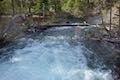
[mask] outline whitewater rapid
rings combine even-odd
[[[88,66],[88,62],[84,53],[87,52],[88,55],[93,53],[86,48],[79,42],[78,42],[69,35],[63,35],[64,32],[62,32],[62,35],[58,35],[60,34],[58,30],[56,33],[57,33],[56,35],[54,30],[54,35],[52,31],[46,33],[49,35],[47,35],[45,35],[41,40],[40,37],[42,36],[37,36],[37,38],[24,38],[20,39],[18,44],[25,44],[24,47],[14,49],[13,52],[14,54],[8,61],[0,63],[0,80],[114,80],[112,77],[111,70],[107,70],[105,71],[98,69],[100,68],[92,69],[89,67]],[[69,32],[71,32],[70,30]],[[48,34],[52,34],[50,35]],[[98,65],[97,63],[96,65]]]

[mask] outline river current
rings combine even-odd
[[[0,64],[0,80],[114,80],[111,73],[112,71],[109,69],[105,70],[101,70],[104,65],[104,63],[102,66],[98,64],[96,63],[94,64],[100,67],[93,68],[89,67],[88,64],[89,62],[87,58],[88,56],[94,54],[94,53],[88,49],[79,41],[77,41],[75,32],[74,31],[74,30],[67,27],[62,27],[64,28],[56,28],[50,29],[36,36],[37,35],[33,35],[31,36],[22,38],[15,44],[13,48],[8,51],[7,53],[12,54],[12,56],[10,56],[10,58],[4,61],[2,60]]]

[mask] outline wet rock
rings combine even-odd
[[[93,26],[90,26],[87,28],[82,29],[80,34],[81,34],[82,37],[89,38],[91,39],[92,38],[100,39],[101,41],[101,37],[102,38],[106,36],[108,36],[108,32],[107,34],[106,32],[103,28],[99,27],[95,26],[97,27]]]
[[[115,66],[114,71],[116,72],[113,72],[117,75],[115,80],[119,80],[120,78],[120,49],[115,49],[114,54],[114,59],[113,57],[114,60],[114,64]]]
[[[9,41],[8,41],[4,38],[0,38],[0,48],[2,48],[9,44],[11,42]]]
[[[0,29],[1,30],[0,33],[0,42],[1,46],[0,47],[4,47],[7,43],[8,45],[8,42],[10,42],[16,39],[22,35],[20,34],[22,34],[24,29],[26,29],[25,24],[24,26],[25,19],[26,21],[26,16],[23,14],[20,14],[16,15],[10,20],[8,24],[4,26],[5,27]]]
[[[100,15],[93,15],[91,16],[90,16],[87,18],[87,22],[91,24],[102,24],[102,20]]]
[[[115,49],[114,53],[115,51],[115,60],[116,62],[114,63],[119,63],[120,65],[120,50],[119,49]]]
[[[12,19],[8,24],[7,26],[6,24],[5,30],[4,28],[3,34],[6,34],[6,37],[5,38],[11,39],[11,37],[15,37],[19,35],[21,32],[22,34],[22,31],[26,28],[24,24],[26,18],[24,14],[18,14],[20,15],[15,15]]]
[[[1,47],[2,49],[3,45],[4,47],[6,42],[4,38],[0,38],[0,49]]]

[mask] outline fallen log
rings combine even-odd
[[[103,39],[103,40],[111,43],[115,43],[120,44],[120,39],[116,39],[115,38],[111,39]]]
[[[120,44],[120,39],[112,38],[113,39],[109,38],[111,39],[105,38],[88,38],[89,40],[100,41],[106,41],[112,43]]]

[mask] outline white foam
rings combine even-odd
[[[0,80],[114,80],[112,77],[111,73],[106,71],[107,72],[102,72],[99,70],[94,70],[90,69],[87,65],[87,61],[85,56],[84,56],[82,47],[80,44],[75,46],[71,46],[67,41],[62,41],[59,39],[63,39],[66,37],[57,36],[60,38],[50,37],[46,37],[44,41],[40,42],[38,40],[26,39],[31,42],[28,43],[29,46],[26,45],[26,47],[22,49],[16,49],[15,52],[16,53],[10,61],[13,64],[7,64],[7,63],[1,66],[0,67]],[[5,75],[2,75],[3,74]]]

